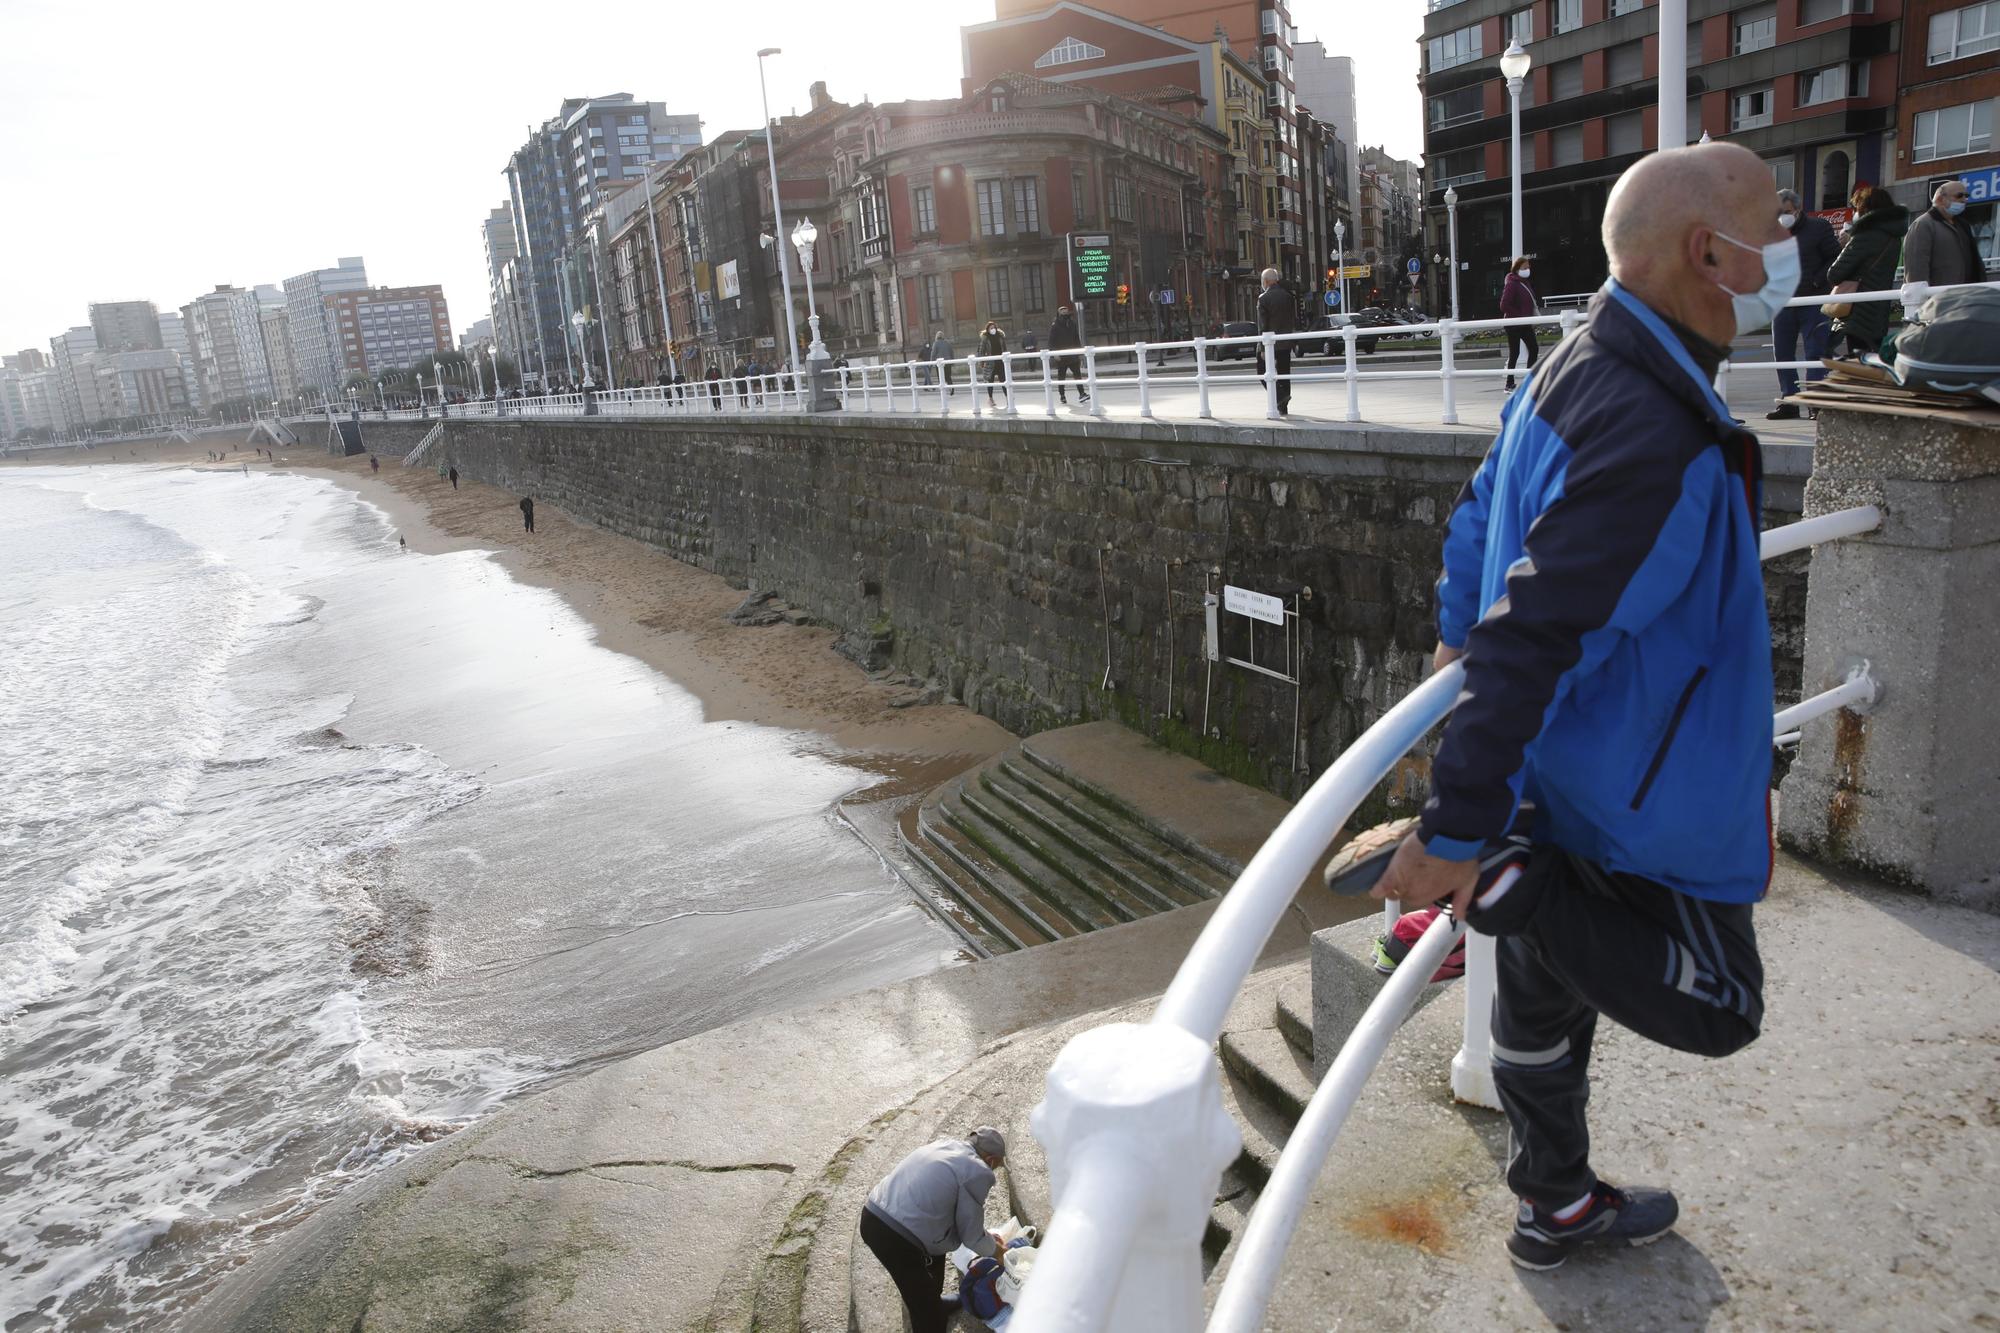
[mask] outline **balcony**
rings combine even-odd
[[[860,241],[859,250],[860,259],[864,263],[871,263],[883,260],[887,255],[887,238],[885,234]]]

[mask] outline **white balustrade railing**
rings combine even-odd
[[[1148,1024],[1113,1024],[1080,1034],[1058,1055],[1030,1123],[1050,1162],[1056,1208],[1014,1314],[1015,1326],[1036,1333],[1189,1333],[1202,1327],[1202,1237],[1221,1173],[1241,1149],[1240,1133],[1223,1106],[1214,1046],[1229,1008],[1294,896],[1360,803],[1454,706],[1464,677],[1456,661],[1433,673],[1342,753],[1259,848],[1194,944]],[[1211,1333],[1254,1333],[1259,1327],[1287,1247],[1331,1147],[1363,1087],[1429,976],[1464,928],[1442,912],[1368,1007],[1305,1109],[1252,1213],[1207,1326]],[[1461,1066],[1486,1066],[1493,987],[1490,947],[1481,962],[1468,941],[1465,1047],[1453,1061],[1455,1093]],[[1763,559],[1876,529],[1884,516],[1867,506],[1772,530],[1760,542]],[[1878,689],[1864,662],[1841,685],[1774,715],[1774,733],[1782,735],[1829,711],[1869,706]],[[1494,1106],[1489,1073],[1483,1105]]]
[[[1519,327],[1552,328],[1564,339],[1588,321],[1586,312],[1573,307],[1529,317],[1370,326],[1347,324],[1307,332],[1155,341],[920,359],[827,369],[832,397],[843,410],[874,414],[1061,415],[1071,390],[1083,395],[1078,404],[1093,417],[1107,416],[1107,398],[1132,407],[1141,419],[1216,419],[1216,393],[1254,389],[1254,397],[1237,396],[1233,413],[1279,420],[1279,382],[1298,389],[1335,384],[1341,391],[1331,412],[1321,400],[1317,414],[1356,423],[1367,419],[1363,388],[1402,382],[1437,382],[1441,424],[1458,424],[1461,388],[1529,373],[1499,364],[1467,364],[1467,355],[1501,358],[1504,344],[1475,348],[1467,341]],[[811,409],[811,380],[784,373],[592,392],[589,409],[581,392],[471,401],[418,409],[360,410],[364,418],[410,420],[441,415],[538,417],[594,414],[648,418],[706,414],[802,412]],[[1911,318],[1930,296],[1946,288],[1914,283],[1884,291],[1794,298],[1792,307],[1816,307],[1829,301],[1899,302]],[[1723,363],[1716,386],[1725,393],[1732,374],[1823,370],[1820,362],[1736,359]],[[1371,364],[1368,357],[1420,339],[1438,358],[1434,364],[1400,358]],[[1284,346],[1298,359],[1287,373],[1273,376],[1260,372]],[[1328,360],[1305,366],[1307,355],[1324,355]],[[1964,285],[2000,289],[2000,281]]]

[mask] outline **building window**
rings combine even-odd
[[[1986,2],[1934,15],[1930,22],[1927,47],[1927,63],[1934,65],[2000,49],[2000,0]]]
[[[1039,313],[1045,310],[1043,271],[1039,264],[1028,264],[1022,268],[1023,284],[1024,311],[1028,313]]]
[[[1524,48],[1533,41],[1533,12],[1531,8],[1525,8],[1508,15],[1504,21],[1503,35],[1511,42],[1518,41]]]
[[[1482,34],[1480,25],[1472,25],[1429,40],[1430,69],[1435,72],[1451,68],[1478,60],[1482,55]],[[1270,56],[1276,54],[1276,48],[1266,48],[1268,65]]]
[[[1067,38],[1037,58],[1033,67],[1038,70],[1069,63],[1075,63],[1102,58],[1106,53],[1104,49],[1072,37]]]
[[[1634,41],[1611,47],[1607,53],[1607,80],[1610,87],[1620,87],[1641,82],[1644,78],[1643,41]]]
[[[1643,114],[1637,110],[1605,118],[1607,154],[1612,156],[1638,153],[1643,151]]]
[[[1769,84],[1759,87],[1740,90],[1732,94],[1730,127],[1733,132],[1766,126],[1772,123],[1772,90]]]
[[[1768,160],[1767,164],[1772,173],[1775,190],[1796,190],[1796,162],[1790,158]]]
[[[1429,100],[1429,122],[1432,129],[1481,118],[1483,114],[1483,101],[1481,85],[1474,84]]]
[[[1005,183],[998,180],[976,181],[976,190],[979,230],[981,236],[1004,236],[1006,232],[1005,197]]]
[[[876,239],[880,234],[880,214],[878,201],[873,191],[861,193],[859,203],[861,240],[867,241]]]
[[[1520,167],[1520,174],[1524,175],[1532,173],[1538,169],[1536,157],[1536,147],[1534,135],[1524,135],[1522,142],[1522,153]],[[1513,169],[1510,161],[1509,172],[1511,176]],[[1511,159],[1511,146],[1509,146],[1508,155]]]
[[[1686,143],[1691,144],[1698,143],[1703,132],[1702,117],[1702,100],[1698,95],[1687,100],[1685,113],[1686,131]]]
[[[1551,100],[1560,100],[1581,95],[1583,91],[1583,62],[1579,57],[1554,64],[1550,70]]]
[[[1447,188],[1460,184],[1485,180],[1482,148],[1473,148],[1442,155],[1438,160],[1436,188]]]
[[[1867,93],[1867,62],[1855,62],[1851,64],[1838,64],[1798,75],[1796,106],[1804,107],[1851,97],[1865,97]]]
[[[1560,167],[1582,163],[1584,157],[1583,130],[1582,125],[1569,125],[1556,128],[1551,134],[1552,166]]]
[[[990,316],[1011,315],[1011,288],[1008,269],[996,268],[987,271],[987,282],[988,312]]]
[[[1776,4],[1765,4],[1741,11],[1732,16],[1732,54],[1738,55],[1770,48],[1776,44]]]
[[[1040,230],[1038,180],[1034,178],[1018,178],[1013,183],[1014,224],[1017,232],[1027,234],[1039,234]]]
[[[1086,173],[1081,170],[1074,170],[1072,174],[1072,194],[1074,217],[1076,222],[1088,222],[1094,219],[1094,211],[1089,194]]]
[[[1613,16],[1636,12],[1642,8],[1644,0],[1611,0],[1610,13]]]
[[[1799,25],[1803,27],[1851,14],[1872,12],[1872,0],[1800,0],[1799,11]]]
[[[935,274],[927,274],[922,277],[923,299],[927,320],[935,324],[942,321],[944,317],[943,288],[941,277]]]
[[[914,221],[917,233],[921,235],[935,234],[936,228],[935,199],[933,186],[918,186],[913,189],[912,194]]]
[[[1922,162],[1987,151],[1993,147],[1994,101],[1990,100],[1918,113],[1914,119],[1912,159]]]
[[[1568,32],[1582,26],[1582,0],[1551,0],[1552,33],[1559,34]]]
[[[1112,215],[1116,220],[1131,222],[1135,220],[1134,205],[1134,192],[1132,182],[1128,179],[1121,178],[1114,181],[1113,191]]]

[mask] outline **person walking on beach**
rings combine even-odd
[[[379,459],[371,453],[369,458],[371,469],[371,473],[379,473]]]
[[[1530,317],[1540,313],[1539,301],[1529,283],[1531,271],[1529,257],[1517,257],[1505,279],[1499,305],[1501,317],[1509,319]],[[1515,389],[1515,371],[1517,355],[1525,353],[1524,371],[1531,372],[1538,358],[1539,349],[1535,325],[1510,325],[1506,327],[1508,349],[1506,391]]]
[[[525,532],[534,533],[534,502],[531,497],[523,497],[519,502],[519,507],[523,513]]]
[[[448,469],[448,476],[453,490],[456,491],[458,488],[459,475],[454,465]]]
[[[963,1245],[983,1256],[995,1256],[1001,1248],[998,1237],[986,1231],[983,1208],[1007,1151],[1000,1130],[981,1127],[962,1140],[941,1139],[912,1151],[870,1191],[859,1224],[859,1237],[894,1281],[907,1311],[911,1333],[944,1333],[948,1318],[960,1308],[960,1300],[941,1297],[948,1254]]]
[[[1601,228],[1612,277],[1590,302],[1588,325],[1551,351],[1551,368],[1507,404],[1500,433],[1448,519],[1438,596],[1438,668],[1460,659],[1466,675],[1431,768],[1431,790],[1415,833],[1400,844],[1373,894],[1412,909],[1446,901],[1469,928],[1497,938],[1491,1070],[1512,1134],[1506,1181],[1520,1203],[1506,1247],[1518,1267],[1551,1270],[1587,1243],[1645,1244],[1674,1227],[1679,1205],[1669,1190],[1609,1184],[1593,1168],[1586,1111],[1590,1050],[1599,1015],[1670,1049],[1721,1058],[1755,1041],[1763,1020],[1763,971],[1751,918],[1770,881],[1771,645],[1759,551],[1762,469],[1758,440],[1736,424],[1711,384],[1733,338],[1765,326],[1797,286],[1800,250],[1772,213],[1769,165],[1740,145],[1719,143],[1658,151],[1632,165],[1610,193]]]

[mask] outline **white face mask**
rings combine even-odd
[[[1517,271],[1517,276],[1524,280],[1530,277],[1531,271],[1529,268],[1523,268]]]
[[[1796,214],[1790,213],[1783,213],[1778,216],[1778,221],[1780,225],[1788,229],[1792,228],[1796,224],[1797,218]]]
[[[1793,238],[1758,247],[1736,239],[1718,230],[1714,233],[1717,238],[1747,251],[1760,254],[1764,270],[1764,281],[1756,292],[1738,293],[1719,283],[1715,284],[1731,296],[1738,333],[1749,333],[1770,323],[1795,293],[1801,276],[1801,262],[1798,244]]]

